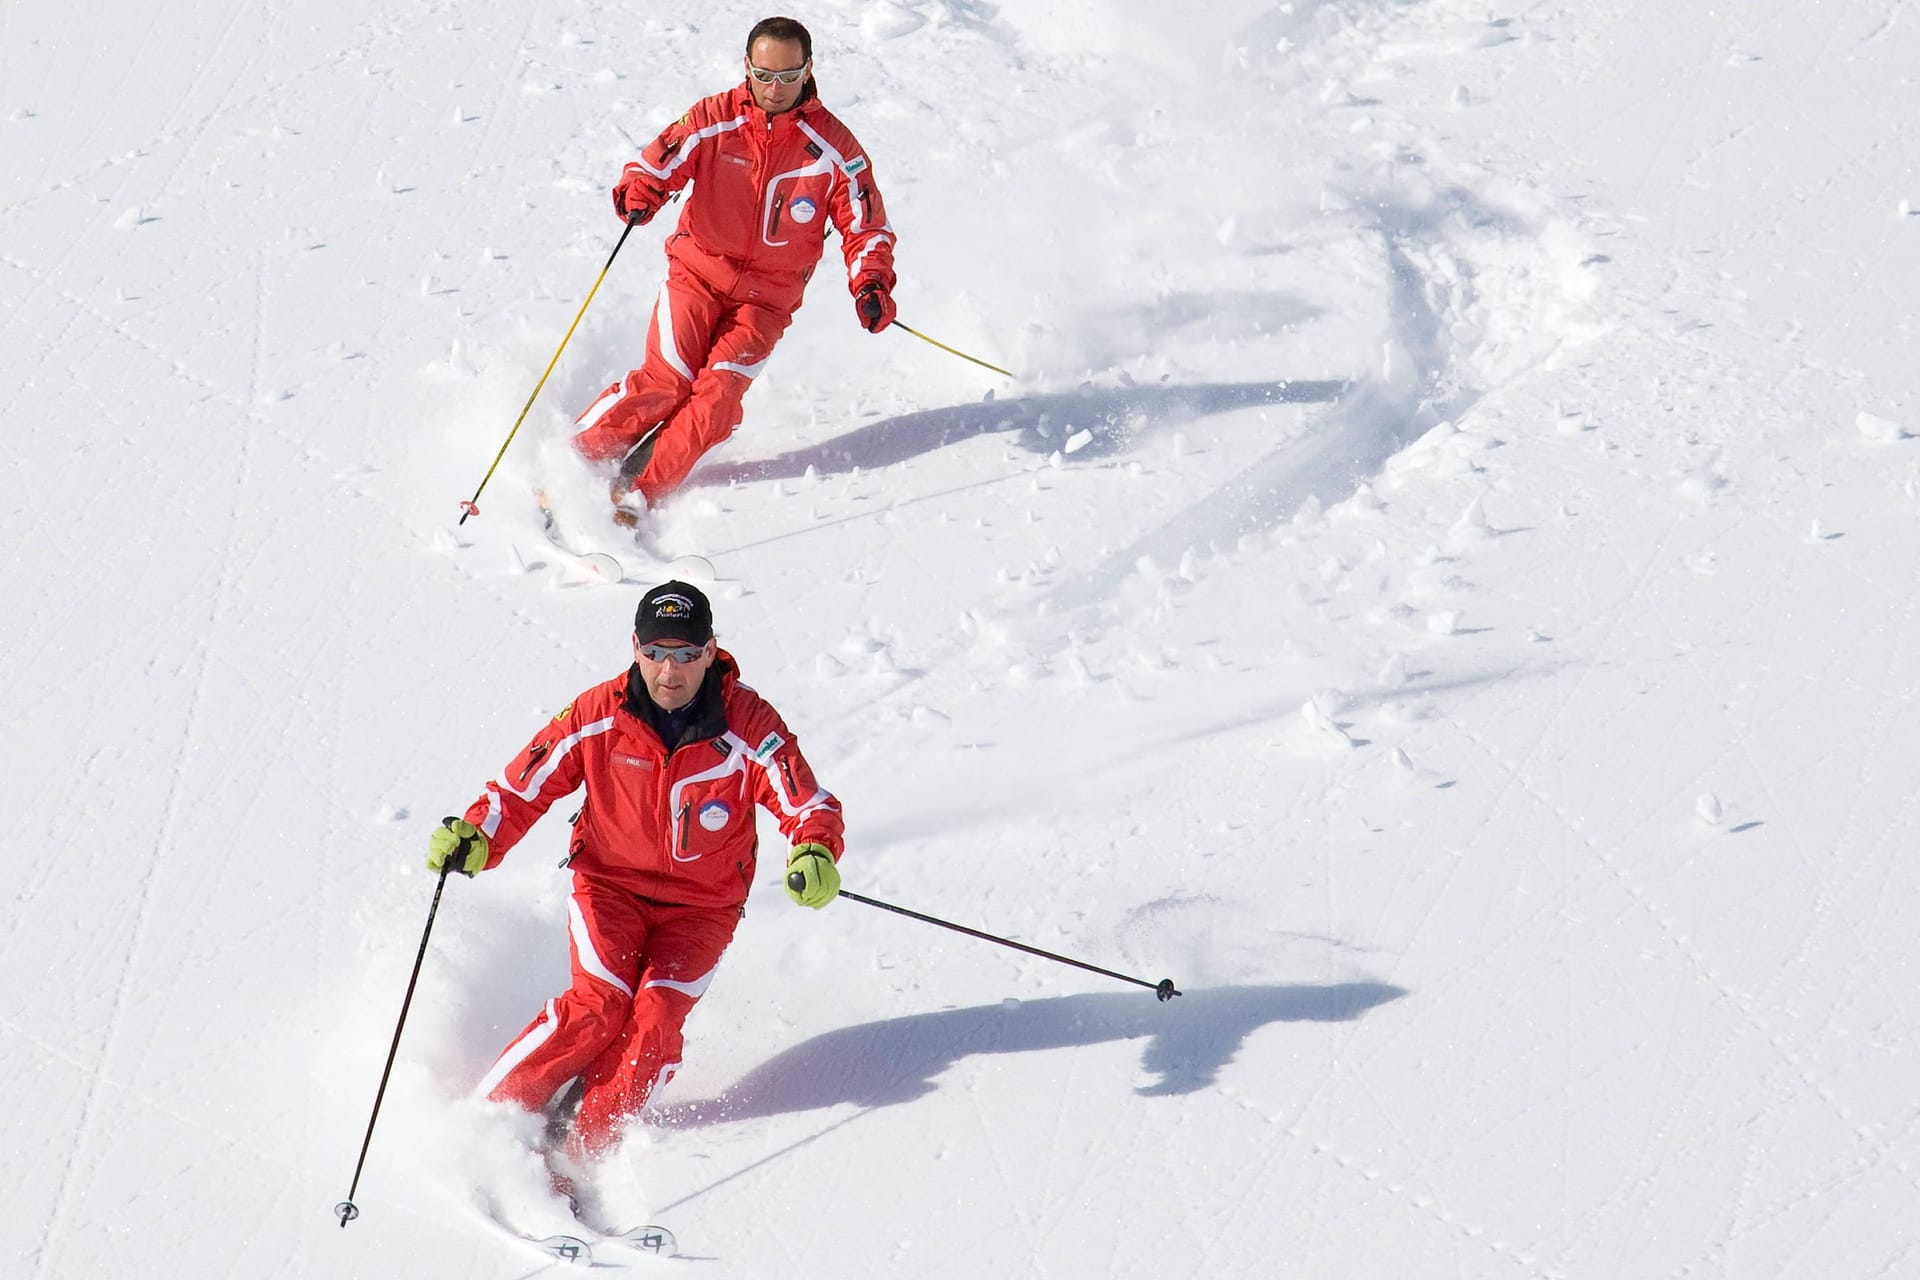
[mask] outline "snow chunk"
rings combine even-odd
[[[1695,801],[1695,812],[1708,825],[1719,826],[1724,819],[1724,807],[1720,799],[1714,793],[1708,792],[1700,795]]]
[[[891,0],[881,0],[869,6],[859,22],[862,34],[868,41],[880,41],[898,38],[919,29],[927,21],[924,17]]]
[[[1881,441],[1895,441],[1908,438],[1909,434],[1900,423],[1865,412],[1861,412],[1856,415],[1855,425],[1862,435],[1872,440]]]
[[[1344,516],[1353,516],[1382,513],[1386,509],[1385,504],[1378,496],[1370,484],[1361,482],[1348,499],[1335,508],[1335,513]]]
[[[1553,406],[1553,412],[1556,430],[1563,433],[1578,433],[1593,429],[1593,425],[1584,410],[1566,408],[1557,400]]]
[[[1451,527],[1448,535],[1456,542],[1467,542],[1484,540],[1492,536],[1492,530],[1485,514],[1483,499],[1477,496]]]
[[[1320,699],[1310,699],[1302,705],[1300,712],[1303,721],[1311,733],[1320,741],[1345,748],[1354,747],[1353,739],[1333,720],[1331,715],[1320,705]]]
[[[1675,486],[1675,494],[1696,502],[1706,503],[1714,493],[1725,487],[1727,482],[1716,466],[1709,464],[1698,467],[1682,476]]]
[[[466,352],[461,341],[456,338],[451,343],[447,354],[443,360],[429,361],[422,372],[462,379],[470,379],[476,376],[478,371]]]

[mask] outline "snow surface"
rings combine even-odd
[[[1009,382],[899,333],[868,337],[825,272],[727,444],[664,515],[662,545],[712,557],[723,638],[790,720],[849,815],[848,887],[1184,989],[1177,1001],[847,902],[816,915],[786,902],[770,858],[722,976],[691,1021],[688,1063],[606,1187],[615,1207],[672,1225],[701,1276],[1918,1276],[1920,757],[1920,402],[1911,373],[1920,264],[1916,14],[1901,0],[1716,5],[1610,2],[820,0],[809,8],[823,93],[869,146],[901,236],[901,317],[1021,376]],[[211,1],[83,6],[16,0],[0,9],[0,362],[5,851],[0,860],[0,1273],[30,1277],[521,1277],[542,1265],[477,1225],[474,1191],[549,1216],[517,1128],[463,1094],[565,974],[557,817],[495,874],[448,885],[350,1229],[336,1224],[429,902],[423,837],[574,692],[621,669],[637,584],[587,586],[538,539],[527,483],[544,478],[583,521],[593,495],[560,448],[570,416],[636,354],[661,267],[658,227],[632,236],[483,499],[480,519],[454,523],[617,238],[604,189],[637,142],[730,78],[755,6]]]

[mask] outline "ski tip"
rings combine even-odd
[[[677,1241],[671,1230],[655,1224],[649,1224],[632,1228],[606,1237],[607,1241],[656,1257],[673,1257],[677,1252]]]
[[[557,1260],[579,1266],[593,1266],[592,1246],[586,1241],[570,1235],[558,1234],[541,1238],[523,1237],[531,1244]]]
[[[710,584],[716,580],[716,571],[711,561],[705,557],[691,554],[675,557],[666,563],[664,570],[668,577],[690,582]]]
[[[516,1246],[535,1249],[558,1261],[581,1266],[593,1266],[592,1245],[588,1240],[569,1234],[539,1235],[515,1225],[502,1211],[501,1207],[491,1192],[483,1190],[478,1193],[474,1206],[483,1222],[494,1231],[501,1233]]]
[[[582,567],[594,577],[607,583],[617,584],[623,581],[625,576],[624,568],[616,558],[608,554],[597,552],[581,553],[578,558]]]

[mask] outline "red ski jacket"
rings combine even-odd
[[[745,81],[731,90],[705,98],[643,148],[641,160],[627,164],[622,180],[630,209],[641,203],[655,210],[691,180],[696,187],[666,248],[720,295],[793,312],[822,254],[829,222],[841,235],[850,294],[871,282],[893,289],[893,234],[865,152],[849,129],[821,104],[811,80],[798,106],[771,117],[755,104]]]
[[[789,843],[818,842],[841,855],[843,826],[838,801],[820,787],[778,712],[739,679],[734,659],[722,650],[709,669],[681,744],[670,752],[652,726],[628,707],[628,673],[586,690],[544,727],[464,813],[490,840],[489,868],[498,864],[550,805],[585,786],[585,799],[573,825],[568,866],[653,901],[676,905],[727,906],[745,903],[756,863],[756,804],[772,812]]]

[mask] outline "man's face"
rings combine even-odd
[[[810,74],[809,65],[799,41],[763,36],[754,41],[746,59],[748,84],[756,105],[770,114],[779,114],[797,106]],[[784,84],[777,79],[765,84],[753,73],[757,70],[762,73],[801,72],[792,84]]]
[[[634,658],[650,697],[663,711],[677,711],[691,702],[700,689],[703,679],[715,656],[715,647],[712,638],[700,646],[677,641],[664,641],[642,644],[636,636],[634,640]]]

